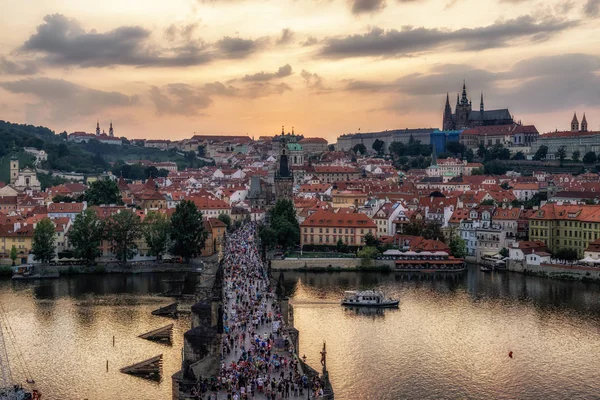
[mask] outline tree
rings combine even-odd
[[[586,164],[592,164],[596,163],[597,159],[597,157],[595,153],[591,151],[585,154],[583,158],[583,163]]]
[[[406,235],[417,236],[422,236],[423,230],[423,224],[420,222],[416,220],[411,220],[405,227],[404,232]]]
[[[487,200],[483,200],[480,204],[481,205],[489,205],[487,206],[491,205],[491,206],[495,205],[495,201],[492,199],[485,199]]]
[[[10,252],[10,258],[12,261],[12,265],[15,266],[18,256],[17,249],[15,245],[12,245]]]
[[[464,158],[468,161],[466,162],[473,162],[475,155],[472,149],[471,150],[470,148],[466,150],[464,154]]]
[[[74,223],[69,232],[69,242],[74,246],[74,253],[76,257],[85,261],[86,265],[92,265],[96,258],[102,254],[99,247],[104,236],[104,224],[98,217],[96,212],[92,208],[88,208],[76,216]]]
[[[381,155],[384,153],[385,147],[385,142],[379,139],[377,139],[373,142],[372,146],[373,150],[374,150],[378,153],[377,154]]]
[[[395,158],[405,156],[406,148],[403,142],[392,142],[389,147],[388,149],[391,155]]]
[[[263,254],[265,254],[267,249],[274,247],[277,243],[277,232],[268,225],[261,225],[259,229],[259,237],[261,241],[261,245],[263,250]]]
[[[571,159],[572,159],[572,161],[576,162],[580,161],[580,155],[581,155],[580,151],[576,150],[574,151],[573,151]]]
[[[203,218],[202,213],[198,209],[193,201],[185,200],[178,204],[171,218],[171,223],[172,227],[171,234],[172,248],[171,252],[175,255],[180,256],[188,262],[194,257],[200,254],[205,244],[206,239],[208,235],[204,227]]]
[[[111,243],[111,249],[119,261],[124,262],[130,259],[135,255],[137,248],[136,241],[142,237],[143,229],[140,218],[135,212],[127,210],[114,214],[107,219],[105,226],[106,237]]]
[[[328,151],[332,152],[335,151],[335,146],[333,144],[329,144],[328,147]]]
[[[340,253],[347,253],[349,250],[349,246],[344,242],[343,242],[341,238],[337,240],[336,246],[336,250]]]
[[[188,163],[190,168],[193,168],[196,162],[197,156],[196,157],[196,152],[192,151],[188,151],[190,152],[186,152],[184,157],[185,159]]]
[[[271,228],[276,232],[278,244],[284,247],[291,247],[298,243],[300,239],[300,230],[293,202],[291,200],[281,199],[276,202],[274,207],[270,210]]]
[[[485,159],[489,152],[483,144],[480,144],[476,153],[479,158],[484,159]]]
[[[564,165],[563,164],[563,162],[566,157],[566,150],[565,146],[561,146],[556,152],[555,155],[560,161],[560,166]]]
[[[88,205],[114,204],[119,205],[123,204],[120,192],[117,183],[111,180],[99,180],[92,183],[86,191],[83,198],[88,202]]]
[[[548,147],[544,145],[543,145],[539,147],[535,154],[533,158],[535,160],[542,160],[546,158],[548,151]]]
[[[499,255],[505,258],[509,256],[509,250],[507,248],[503,247],[499,252]]]
[[[512,160],[525,160],[526,158],[523,152],[522,151],[518,151],[512,158]]]
[[[144,221],[144,238],[148,247],[150,255],[156,256],[157,261],[161,259],[163,254],[167,249],[168,244],[171,232],[171,223],[166,214],[155,212],[150,212],[146,217]]]
[[[226,225],[227,229],[229,229],[231,224],[231,217],[227,214],[220,214],[217,218],[221,221]]]
[[[364,248],[359,251],[358,250],[357,257],[362,259],[361,260],[361,265],[364,267],[370,266],[374,263],[373,262],[372,260],[376,258],[379,254],[379,250],[376,247],[366,246]]]
[[[370,232],[369,232],[365,235],[364,236],[364,242],[366,246],[373,247],[377,247],[379,244],[379,240]]]
[[[453,256],[459,258],[464,258],[466,254],[467,251],[466,246],[466,242],[459,235],[455,234],[453,234],[448,244],[448,245]]]
[[[34,260],[44,263],[48,263],[54,259],[55,255],[55,225],[49,218],[45,218],[38,222],[34,230],[31,253],[34,255]]]
[[[205,157],[206,153],[206,150],[205,145],[198,145],[197,152],[198,157]]]
[[[364,144],[360,143],[353,146],[352,151],[356,154],[361,153],[359,154],[364,155],[367,151],[366,147]]]
[[[571,261],[579,259],[579,258],[578,254],[576,250],[571,248],[563,248],[556,251],[553,256],[557,259]]]
[[[482,168],[475,168],[471,170],[471,175],[484,175],[484,169]]]
[[[484,174],[487,175],[503,175],[507,172],[509,168],[505,165],[507,164],[497,160],[493,160],[484,164]]]
[[[464,154],[466,151],[466,146],[462,144],[458,141],[451,141],[446,143],[446,147],[445,145],[447,151],[454,154],[455,155]]]
[[[445,238],[443,233],[442,228],[440,223],[436,221],[427,221],[423,226],[422,236],[426,239],[438,240],[444,242],[445,242]]]

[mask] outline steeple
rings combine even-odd
[[[460,104],[459,99],[459,95],[457,92],[457,100],[456,105],[459,105]]]
[[[483,92],[481,92],[480,110],[481,113],[485,112],[484,111],[484,107]]]
[[[109,135],[110,137],[114,137],[114,131],[112,121],[110,122]]]
[[[583,132],[587,132],[588,130],[588,125],[585,114],[584,112],[583,117],[583,118],[581,122],[581,131]]]
[[[466,83],[463,79],[463,86],[461,100],[461,104],[468,104],[469,101],[468,101],[466,89]]]
[[[284,135],[285,134],[284,130],[284,126],[282,124],[282,129],[281,134]]]
[[[442,129],[445,130],[453,130],[452,111],[449,101],[449,94],[447,93],[446,103],[445,105],[443,117]]]
[[[101,135],[100,134],[99,120],[97,120],[96,133],[97,136]]]
[[[571,130],[572,132],[576,132],[579,131],[579,123],[575,112],[571,123]]]

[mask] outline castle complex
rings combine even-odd
[[[483,93],[481,94],[480,107],[479,111],[472,111],[472,101],[468,98],[465,83],[463,83],[462,93],[461,97],[457,93],[457,101],[454,114],[451,110],[448,93],[443,116],[443,126],[442,130],[446,131],[466,129],[481,126],[501,125],[514,124],[513,119],[508,109],[488,110],[484,110],[484,106]]]

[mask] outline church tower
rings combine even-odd
[[[587,132],[588,130],[588,125],[585,114],[584,112],[583,117],[583,118],[581,122],[581,132]]]
[[[110,122],[109,135],[110,137],[114,137],[114,131],[112,121]]]
[[[280,144],[279,162],[277,164],[277,169],[274,180],[276,200],[283,199],[291,199],[293,195],[293,183],[294,181],[292,173],[290,170],[288,156],[288,145],[286,136],[282,134]],[[281,131],[284,132],[283,126]]]
[[[454,125],[452,117],[452,111],[451,107],[449,103],[449,96],[447,92],[447,95],[445,107],[443,117],[442,130],[452,130],[454,129]]]
[[[574,132],[578,132],[579,130],[579,123],[575,112],[571,123],[571,131]]]
[[[471,113],[472,105],[467,96],[466,88],[466,84],[467,83],[463,82],[462,95],[461,95],[459,104],[457,104],[456,108],[455,129],[463,129],[469,127],[469,114]]]
[[[99,136],[101,132],[100,133],[99,121],[97,121],[96,132],[96,136]]]
[[[10,162],[10,183],[13,184],[17,181],[19,174],[19,161],[17,157],[16,156],[12,156]]]

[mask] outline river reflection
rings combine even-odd
[[[171,375],[180,368],[183,333],[191,327],[188,315],[175,320],[150,315],[152,310],[173,302],[172,298],[162,297],[158,295],[172,288],[172,284],[163,281],[172,278],[180,278],[180,274],[142,274],[138,275],[84,275],[45,281],[29,282],[0,280],[0,301],[17,339],[19,347],[35,380],[45,399],[97,399],[104,400],[127,399],[171,399]],[[120,373],[120,368],[159,354],[163,354],[163,382],[156,383]],[[140,339],[138,335],[174,322],[173,347]],[[189,275],[183,287],[184,293],[192,293],[197,279],[197,275]],[[18,367],[14,349],[9,347],[11,366]],[[21,368],[15,368],[16,378],[22,382],[26,381]],[[113,335],[116,343],[113,348]],[[108,373],[105,367],[108,360]]]
[[[327,341],[329,372],[338,399],[530,399],[600,399],[600,371],[597,366],[600,355],[600,284],[556,281],[510,273],[484,273],[472,267],[467,272],[453,275],[361,273],[348,272],[328,273],[285,272],[284,277],[287,292],[292,298],[296,328],[300,330],[300,348],[312,365],[319,366],[322,341]],[[399,310],[357,311],[338,305],[344,291],[355,289],[379,289],[388,296],[401,299]],[[513,358],[507,356],[512,350]]]

